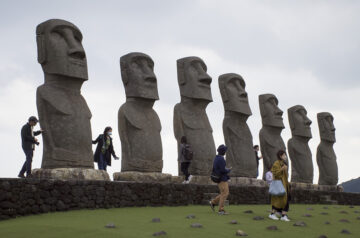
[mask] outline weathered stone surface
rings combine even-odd
[[[164,231],[159,231],[161,232],[157,232],[153,233],[153,236],[161,236],[166,235],[168,234]]]
[[[32,174],[34,178],[43,179],[47,179],[68,180],[105,180],[109,181],[110,180],[109,176],[107,172],[103,170],[88,169],[74,168],[59,168],[55,169],[36,169],[32,170]]]
[[[295,188],[301,190],[308,190],[325,191],[330,191],[339,192],[343,192],[343,188],[342,186],[332,185],[321,185],[306,183],[302,183],[292,182],[291,185],[291,187],[295,189]]]
[[[191,227],[194,228],[201,228],[204,226],[202,224],[198,223],[195,223],[191,224]]]
[[[215,144],[212,133],[212,128],[206,113],[206,108],[209,103],[212,102],[211,89],[210,85],[213,79],[206,73],[207,68],[203,60],[197,57],[186,57],[177,60],[177,65],[178,81],[181,97],[181,102],[175,105],[174,110],[174,116],[173,120],[174,126],[174,134],[178,144],[178,149],[179,149],[181,137],[186,135],[187,142],[191,147],[193,151],[193,157],[189,171],[191,175],[209,176],[212,168],[212,162],[216,154],[215,148]]]
[[[271,94],[263,94],[259,96],[259,104],[262,121],[262,128],[260,131],[259,136],[261,152],[263,159],[264,169],[263,174],[263,178],[265,181],[265,173],[270,170],[272,165],[277,159],[277,151],[282,150],[287,151],[283,140],[281,136],[281,131],[284,129],[283,118],[282,119],[283,112],[278,106],[278,100],[275,95]]]
[[[230,185],[237,186],[249,186],[264,187],[268,187],[268,185],[266,181],[260,179],[244,177],[235,177],[231,176],[231,179],[228,181]]]
[[[305,222],[301,221],[298,221],[294,223],[293,226],[298,226],[303,227],[307,226]]]
[[[337,185],[338,181],[338,170],[337,161],[336,155],[334,151],[333,146],[336,141],[335,136],[335,128],[333,123],[334,117],[329,113],[327,112],[317,113],[317,117],[319,128],[321,141],[318,147],[316,156],[317,162],[319,169],[319,178],[318,185]]]
[[[157,80],[153,70],[154,66],[154,62],[148,55],[141,53],[130,53],[120,58],[121,75],[125,90],[126,96],[126,102],[120,108],[118,114],[118,124],[119,132],[122,148],[122,160],[121,171],[156,172],[162,172],[163,164],[162,156],[161,125],[159,117],[153,108],[155,101],[159,99],[157,87]]]
[[[237,230],[236,232],[236,236],[248,236],[248,234],[241,230]]]
[[[85,52],[82,45],[82,35],[79,29],[73,23],[58,19],[51,19],[38,25],[36,30],[38,51],[38,61],[41,65],[44,72],[45,83],[37,88],[37,106],[40,124],[43,131],[43,157],[41,166],[43,169],[66,168],[93,168],[92,138],[90,120],[92,116],[85,100],[80,92],[83,82],[88,80],[87,62]]]
[[[288,109],[288,117],[291,130],[292,134],[292,138],[288,142],[288,149],[289,155],[291,162],[292,173],[291,178],[291,182],[309,183],[312,184],[313,182],[313,175],[314,171],[312,159],[312,154],[308,142],[312,137],[311,130],[310,126],[312,122],[307,116],[307,112],[305,108],[299,104]]]
[[[238,224],[237,220],[232,220],[231,219],[230,224]]]
[[[240,75],[233,73],[220,75],[218,81],[223,103],[224,104],[225,116],[223,122],[223,133],[228,150],[226,154],[227,165],[232,168],[231,175],[235,177],[245,177],[256,178],[257,174],[257,164],[253,147],[253,140],[251,132],[246,122],[248,118],[252,113],[249,105],[247,92],[245,90],[245,81]]]
[[[172,176],[173,175],[169,174],[154,172],[132,172],[129,171],[125,172],[118,172],[113,174],[113,177],[114,181],[124,181],[143,182],[147,182],[147,183],[151,182],[164,183],[168,183],[172,181]]]

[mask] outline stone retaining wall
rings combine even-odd
[[[204,204],[210,195],[218,192],[217,185],[205,185],[185,184],[163,183],[162,184],[150,183],[119,182],[105,181],[74,181],[27,179],[16,179],[2,178],[0,181],[0,220],[7,219],[13,217],[34,214],[68,210],[139,206],[176,206],[194,204]],[[355,194],[340,192],[312,191],[295,190],[292,193],[292,201],[296,203],[307,203],[311,204],[328,203],[332,203],[352,205],[360,205],[360,194]],[[267,204],[269,201],[268,189],[266,187],[236,186],[231,186],[229,200],[231,204]]]

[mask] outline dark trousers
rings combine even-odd
[[[185,175],[185,179],[187,182],[190,175],[188,171],[189,165],[190,167],[190,162],[182,162],[181,165],[181,169],[182,173]]]
[[[26,161],[24,163],[20,172],[20,175],[24,175],[25,171],[26,172],[28,176],[29,175],[31,174],[32,160],[33,156],[33,150],[24,150],[24,152],[26,156]]]
[[[107,163],[105,158],[105,154],[101,153],[100,152],[100,157],[98,163],[98,169],[101,170],[105,170],[106,172],[107,168]]]

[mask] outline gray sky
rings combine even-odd
[[[309,143],[312,151],[315,171],[314,184],[318,179],[318,169],[316,163],[316,148],[320,141],[316,117],[317,112],[328,111],[334,115],[337,141],[334,147],[338,158],[340,182],[359,177],[360,162],[357,155],[360,144],[360,109],[357,103],[360,99],[360,30],[360,1],[354,1],[165,1],[67,1],[4,1],[0,2],[0,109],[1,155],[0,177],[16,177],[25,159],[21,146],[20,130],[30,115],[37,115],[35,89],[43,83],[42,67],[37,63],[35,29],[39,23],[52,18],[58,18],[70,21],[79,27],[84,37],[83,42],[88,61],[89,79],[83,86],[82,92],[93,114],[92,123],[93,139],[102,132],[105,126],[111,125],[114,130],[114,143],[116,154],[121,155],[120,141],[117,132],[117,110],[126,101],[120,74],[119,57],[130,52],[144,52],[154,59],[160,98],[154,105],[162,123],[164,172],[177,174],[176,142],[173,135],[172,121],[173,107],[180,99],[176,70],[176,59],[188,56],[199,56],[207,63],[209,75],[213,77],[212,92],[214,101],[206,108],[213,128],[216,145],[224,142],[222,131],[223,107],[217,81],[219,75],[232,72],[242,75],[245,80],[253,115],[248,120],[255,144],[259,144],[258,133],[261,127],[261,121],[258,104],[258,94],[273,93],[279,98],[279,106],[284,112],[285,129],[282,134],[285,144],[291,136],[286,112],[289,107],[300,104],[307,108],[309,118],[313,121],[312,128],[313,138]],[[41,167],[42,144],[35,152],[33,168]],[[120,171],[120,161],[114,161],[109,173]]]

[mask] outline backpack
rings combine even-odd
[[[189,161],[193,159],[193,151],[191,149],[190,145],[185,145],[183,150],[183,154],[186,161],[187,160]]]

